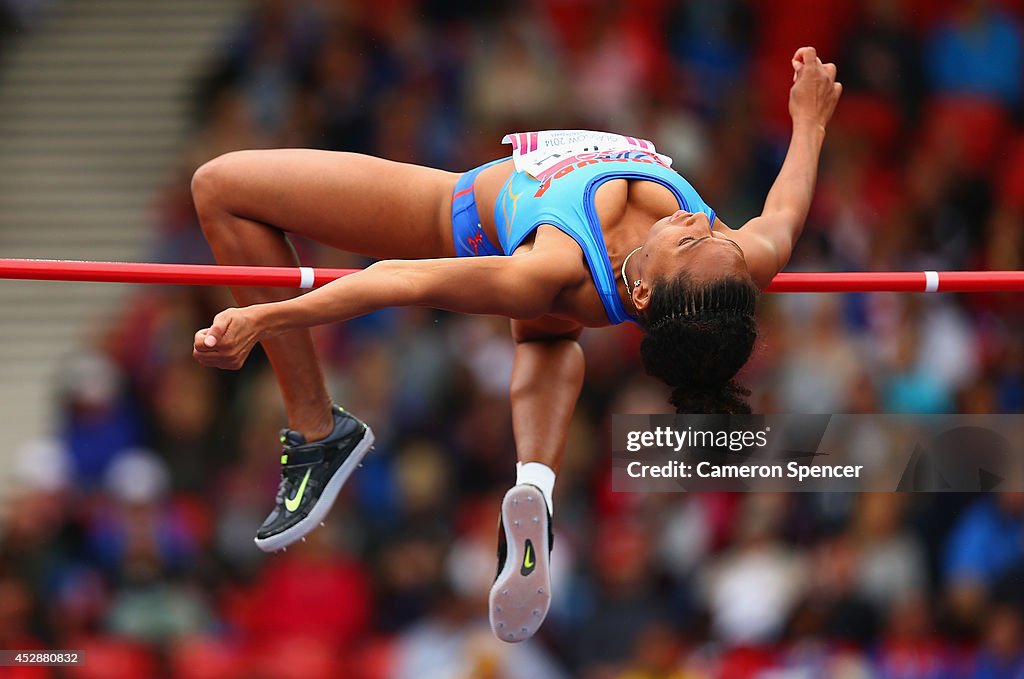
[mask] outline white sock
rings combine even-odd
[[[549,510],[553,515],[553,489],[556,477],[555,472],[548,466],[538,462],[517,463],[517,485],[525,483],[532,484],[541,490]]]

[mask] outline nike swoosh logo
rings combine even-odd
[[[533,572],[535,565],[533,546],[531,541],[527,540],[525,545],[524,554],[524,558],[521,570],[521,575],[526,576]]]
[[[308,480],[310,476],[311,470],[307,470],[298,489],[293,497],[285,499],[285,507],[290,512],[294,512],[300,505]]]

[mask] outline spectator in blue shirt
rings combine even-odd
[[[973,626],[977,623],[990,592],[1002,575],[1024,564],[1024,493],[1003,493],[990,497],[984,497],[968,508],[954,527],[946,544],[944,574],[954,614],[960,622]]]

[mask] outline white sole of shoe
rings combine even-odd
[[[285,531],[264,539],[255,538],[254,542],[259,549],[265,552],[274,552],[285,548],[309,534],[324,521],[344,484],[362,461],[368,451],[372,449],[375,439],[372,430],[367,426],[362,439],[328,482],[323,492],[306,517]]]
[[[501,513],[507,548],[505,563],[491,589],[489,597],[489,617],[492,630],[499,640],[515,643],[529,639],[537,632],[547,615],[551,600],[551,586],[549,552],[549,517],[546,503],[540,490],[531,484],[518,484],[508,491],[503,499]]]

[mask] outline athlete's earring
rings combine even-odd
[[[634,289],[636,289],[636,287],[640,285],[641,281],[641,279],[637,279],[634,283]]]

